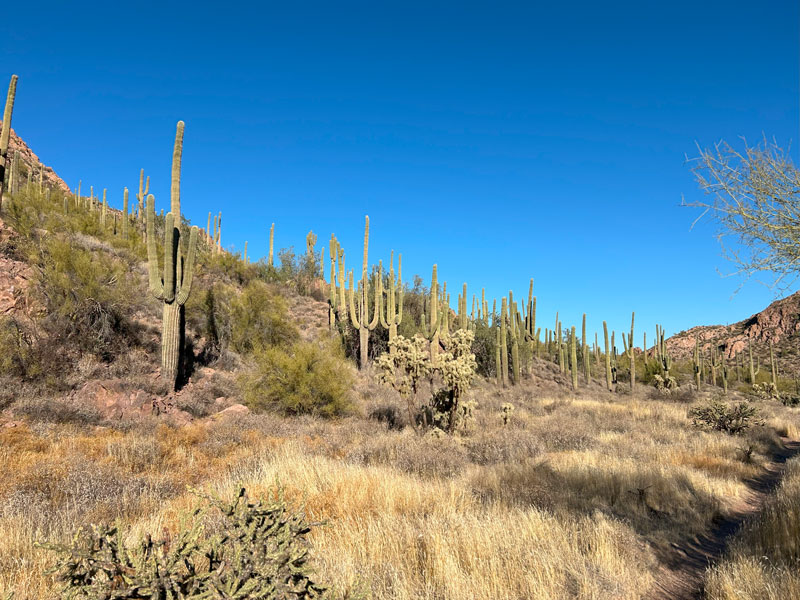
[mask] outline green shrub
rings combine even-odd
[[[307,535],[311,529],[302,516],[290,513],[280,496],[264,501],[249,502],[243,488],[238,497],[230,504],[211,498],[207,499],[221,520],[218,532],[209,531],[205,524],[209,508],[194,514],[190,527],[156,541],[149,534],[136,544],[125,544],[126,534],[119,527],[97,526],[79,531],[70,546],[51,544],[43,545],[61,555],[51,572],[62,585],[61,597],[68,599],[147,599],[176,598],[188,600],[298,600],[318,597],[325,589],[312,581],[308,562]]]
[[[118,351],[130,346],[133,336],[129,315],[135,309],[134,298],[145,298],[140,281],[133,276],[128,265],[104,251],[90,251],[79,246],[72,240],[51,238],[42,244],[37,266],[36,292],[45,309],[43,327],[51,338],[50,342],[58,342],[84,352],[90,352],[110,361]]]
[[[0,374],[15,376],[27,380],[35,378],[41,374],[43,368],[36,347],[36,340],[32,329],[19,320],[7,316],[0,319]]]
[[[351,366],[345,359],[340,346],[331,340],[324,343],[312,342],[300,342],[288,349],[275,346],[257,347],[253,354],[254,366],[240,376],[240,381],[245,401],[254,410],[274,409],[289,415],[310,414],[328,417],[344,414],[353,408],[348,396],[354,380]]]
[[[762,420],[758,417],[758,409],[744,401],[734,405],[728,405],[719,401],[713,401],[710,405],[694,407],[689,411],[689,415],[692,419],[694,426],[704,429],[724,432],[733,435],[746,431],[751,425],[762,424]]]
[[[262,281],[252,281],[239,295],[230,301],[231,319],[231,345],[238,353],[249,354],[259,348],[282,345],[291,345],[298,337],[297,329],[289,319],[287,306],[285,300]]]

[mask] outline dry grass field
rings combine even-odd
[[[754,428],[745,437],[699,431],[687,419],[688,402],[645,395],[612,395],[594,386],[577,395],[551,388],[519,386],[507,391],[482,383],[471,394],[478,404],[474,423],[454,437],[419,436],[390,416],[400,412],[400,400],[367,378],[360,379],[357,415],[335,420],[267,414],[200,420],[179,429],[148,421],[126,425],[59,423],[56,415],[0,430],[0,461],[4,466],[0,489],[0,590],[20,600],[53,597],[53,580],[44,574],[54,557],[34,544],[43,541],[67,541],[82,524],[117,520],[130,527],[131,536],[179,528],[198,501],[190,487],[230,497],[243,485],[255,496],[280,488],[291,505],[315,522],[311,551],[318,580],[329,586],[331,598],[366,597],[400,599],[641,598],[647,595],[672,544],[708,528],[715,516],[733,510],[747,492],[746,483],[780,443],[779,434],[796,437],[800,416],[777,403],[763,407],[768,425]],[[790,572],[778,573],[761,563],[748,539],[780,528],[785,511],[796,507],[797,465],[778,498],[738,551],[713,574],[710,598],[759,598],[731,593],[731,583],[745,574],[754,585],[780,577],[798,581]],[[508,425],[503,425],[500,408],[507,401],[516,407]]]

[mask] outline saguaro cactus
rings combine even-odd
[[[150,292],[158,299],[163,301],[161,375],[173,387],[177,387],[184,355],[185,321],[185,305],[191,290],[197,241],[197,227],[191,227],[188,249],[188,253],[184,259],[180,238],[180,177],[184,122],[178,121],[173,155],[171,193],[171,210],[165,217],[164,261],[163,278],[159,274],[159,266],[155,232],[154,196],[149,194],[147,199],[146,224]]]
[[[623,342],[624,350],[630,361],[630,385],[631,391],[634,391],[636,374],[635,369],[634,335],[634,323],[635,315],[632,311],[631,330],[627,337],[627,345],[626,342],[626,335],[622,333]]]
[[[507,334],[507,323],[508,319],[507,314],[507,298],[503,297],[501,301],[500,321],[501,339],[501,356],[502,382],[504,387],[508,387],[509,375],[508,355]]]
[[[140,169],[139,191],[137,195],[139,215],[140,224],[144,224],[145,218],[145,201],[149,193],[149,188],[150,180],[149,175],[145,180],[144,169]]]
[[[403,315],[403,292],[401,275],[402,265],[402,255],[398,255],[398,275],[396,281],[395,278],[393,264],[393,251],[392,249],[390,260],[389,283],[389,289],[387,290],[386,307],[384,312],[382,294],[380,295],[381,307],[380,314],[381,324],[389,333],[390,353],[394,353],[394,346],[390,343],[397,337],[397,327],[401,324]]]
[[[12,75],[10,82],[3,116],[2,131],[0,131],[0,211],[2,208],[2,203],[5,177],[6,165],[8,157],[8,148],[10,137],[12,115],[18,78],[18,75]],[[11,181],[9,181],[9,187],[11,187]]]
[[[570,333],[570,352],[571,374],[572,384],[573,390],[577,390],[578,386],[578,376],[577,353],[576,330],[575,326],[572,326]]]
[[[700,391],[701,387],[701,358],[699,344],[699,338],[696,338],[693,361],[693,366],[697,391]]]
[[[777,370],[776,363],[774,357],[773,343],[771,339],[770,344],[770,355],[771,377],[772,384],[777,390]]]
[[[612,383],[611,354],[609,344],[608,330],[606,321],[603,321],[604,338],[605,348],[605,363],[607,390],[613,391]]]
[[[436,365],[439,348],[439,339],[442,322],[442,316],[438,310],[439,294],[438,290],[437,265],[434,264],[432,270],[432,278],[427,309],[427,313],[423,313],[421,324],[422,329],[425,336],[430,342],[431,364]]]
[[[103,197],[101,211],[100,222],[101,230],[106,230],[107,214],[108,210],[107,197],[107,189],[104,188],[103,193]]]
[[[368,352],[369,332],[375,329],[379,321],[380,306],[379,287],[376,282],[374,286],[375,297],[374,302],[374,312],[372,320],[368,321],[369,316],[368,287],[369,289],[368,271],[369,217],[366,215],[365,224],[362,276],[358,286],[358,306],[354,303],[354,298],[353,274],[351,270],[349,277],[349,302],[351,322],[355,328],[359,330],[359,364],[362,369],[366,367],[368,359]]]
[[[273,258],[274,236],[275,223],[272,223],[270,229],[269,245],[268,260],[268,267],[274,267]]]
[[[123,204],[122,217],[121,234],[124,240],[128,238],[129,212],[128,213],[129,195],[128,188],[125,186],[123,194]]]

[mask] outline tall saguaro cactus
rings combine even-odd
[[[606,321],[603,321],[604,340],[605,352],[605,363],[607,390],[613,391],[611,361],[611,350],[609,346],[608,328]]]
[[[369,217],[366,215],[365,226],[363,259],[361,280],[358,285],[358,306],[354,300],[354,291],[352,270],[350,274],[349,289],[349,302],[351,322],[355,328],[359,330],[359,364],[362,369],[366,367],[368,359],[368,351],[369,333],[376,328],[379,321],[380,306],[379,285],[374,285],[375,292],[373,318],[369,321],[369,313],[368,290],[369,286],[368,273]]]
[[[439,292],[437,265],[435,263],[432,268],[432,277],[427,310],[427,313],[423,313],[421,324],[422,331],[426,337],[430,342],[430,348],[431,364],[436,365],[439,348],[440,331],[442,323],[442,315],[438,312]]]
[[[121,233],[124,240],[128,238],[129,215],[128,209],[129,199],[129,195],[128,188],[125,186],[123,194],[122,227]]]
[[[397,337],[397,327],[401,324],[403,315],[403,292],[401,275],[402,265],[402,255],[398,255],[398,275],[396,281],[395,278],[393,264],[393,250],[390,257],[389,288],[387,291],[385,315],[382,305],[380,312],[381,325],[389,331],[390,352],[394,353],[395,347],[390,343]],[[382,304],[382,293],[380,297]]]
[[[268,267],[274,267],[273,260],[274,234],[275,224],[276,223],[272,223],[270,229],[269,245],[268,262]]]
[[[159,300],[163,301],[161,375],[173,388],[178,386],[185,349],[185,305],[191,291],[197,242],[197,227],[191,227],[187,254],[184,258],[180,237],[180,176],[184,126],[184,122],[178,121],[173,155],[171,193],[171,209],[165,218],[164,262],[163,277],[159,275],[159,265],[154,222],[155,218],[153,195],[147,195],[146,226],[150,292]]]
[[[2,209],[2,204],[6,167],[8,156],[8,147],[10,138],[11,122],[18,78],[18,75],[12,75],[10,82],[3,116],[2,131],[0,131],[0,209]],[[9,187],[11,187],[11,181],[9,181]]]

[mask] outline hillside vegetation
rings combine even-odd
[[[330,598],[463,599],[651,598],[664,574],[679,567],[674,548],[741,510],[756,478],[800,428],[792,382],[779,374],[767,354],[756,358],[762,373],[751,381],[748,363],[732,365],[718,352],[674,358],[661,330],[652,348],[635,348],[633,322],[619,353],[614,331],[602,347],[588,342],[584,327],[537,328],[532,283],[527,301],[502,298],[498,307],[460,291],[455,312],[434,265],[430,287],[404,282],[392,256],[386,268],[368,261],[369,220],[366,224],[361,280],[346,275],[344,251],[332,235],[327,260],[318,253],[313,232],[302,255],[285,248],[257,262],[222,248],[220,215],[211,231],[194,229],[177,211],[157,215],[144,187],[120,211],[99,198],[37,185],[35,177],[10,182],[2,207],[1,251],[5,307],[0,324],[0,456],[5,469],[0,488],[0,594],[33,600],[116,586],[145,571],[185,542],[220,551],[215,531],[239,531],[264,505],[237,505],[242,487],[250,498],[271,499],[270,514],[283,521],[263,539],[292,539],[292,559],[262,547],[252,579],[268,588],[266,572],[303,572],[303,592],[269,591],[258,597],[313,597],[318,584]],[[769,582],[779,599],[791,597],[793,545],[778,548],[769,572],[760,571],[752,542],[790,510],[795,467],[772,505],[743,535],[743,541],[710,577],[709,598],[739,598],[725,591],[732,577]],[[82,531],[88,524],[115,524],[120,545],[142,560],[105,579],[87,567],[108,530]],[[242,583],[210,568],[200,576],[178,559],[169,564],[173,576],[195,590]],[[182,299],[174,375],[164,372],[169,298]],[[216,497],[223,514],[194,510]]]

